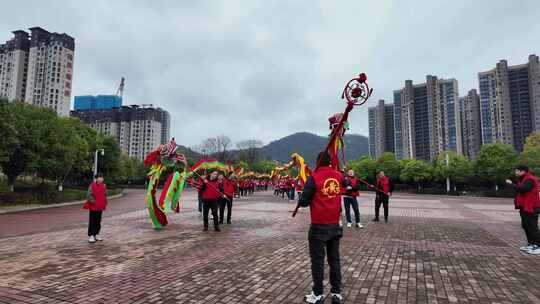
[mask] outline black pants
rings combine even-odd
[[[102,211],[89,211],[89,219],[88,232],[88,236],[95,236],[99,234],[100,232],[101,227]]]
[[[384,216],[385,220],[388,220],[389,206],[389,198],[388,196],[381,193],[377,193],[375,201],[375,219],[379,219],[379,210],[382,203],[384,210]]]
[[[211,210],[213,218],[214,226],[215,229],[219,229],[218,204],[216,200],[204,200],[203,203],[203,217],[204,229],[208,229],[209,220],[208,215],[209,217],[209,211]]]
[[[326,253],[330,271],[330,283],[332,287],[331,290],[332,293],[341,293],[341,280],[340,257],[340,252],[339,248],[340,244],[340,240],[343,234],[343,229],[338,225],[324,225],[312,224],[310,228],[308,237],[311,262],[313,285],[313,292],[317,295],[323,295],[324,265],[325,255]]]
[[[540,232],[538,227],[538,223],[539,215],[537,214],[527,213],[520,209],[520,213],[522,228],[524,229],[528,243],[534,245],[540,245]]]
[[[200,214],[203,210],[203,204],[202,193],[199,192],[198,197],[198,211]]]
[[[294,200],[295,198],[295,192],[296,192],[294,188],[293,188],[289,190],[289,198],[290,200]]]
[[[352,223],[351,219],[350,208],[352,206],[354,213],[355,217],[355,221],[356,223],[360,223],[360,215],[358,203],[357,198],[355,197],[344,196],[344,202],[346,214],[346,218],[348,223]]]
[[[225,207],[227,207],[227,223],[231,223],[232,208],[232,204],[233,198],[231,197],[227,197],[227,199],[223,198],[220,198],[218,202],[219,204],[219,215],[220,213],[219,222],[221,224],[223,224],[224,220]]]

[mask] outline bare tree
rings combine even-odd
[[[220,135],[215,138],[215,141],[217,149],[217,157],[219,161],[226,161],[227,159],[227,150],[231,143],[231,139],[228,137],[224,135]]]
[[[247,139],[249,140],[244,140],[236,143],[236,146],[240,151],[243,155],[245,160],[248,164],[252,164],[259,160],[261,157],[261,148],[263,145],[262,141],[254,139]]]
[[[221,135],[216,137],[211,137],[203,140],[197,148],[201,154],[202,153],[205,156],[213,155],[220,161],[225,161],[227,157],[227,152],[229,147],[231,143],[231,139],[225,135]]]
[[[218,151],[215,138],[208,138],[206,139],[205,139],[201,142],[200,147],[201,153],[203,153],[203,155],[209,155],[214,154]]]

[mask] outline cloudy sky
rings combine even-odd
[[[124,104],[152,103],[169,111],[172,117],[172,134],[183,145],[196,145],[205,137],[225,134],[235,141],[254,138],[268,142],[301,130],[325,135],[328,116],[345,108],[339,97],[344,83],[361,71],[366,72],[374,94],[369,104],[374,105],[379,98],[392,102],[392,90],[401,88],[405,79],[423,83],[426,74],[458,79],[461,95],[478,86],[477,72],[491,69],[499,59],[508,59],[510,64],[524,63],[530,53],[540,54],[540,4],[537,0],[505,1],[501,0],[405,1],[294,1],[290,0],[276,1],[202,1],[141,1],[89,1],[3,1],[0,22],[0,41],[10,40],[12,30],[40,26],[50,31],[66,33],[76,38],[74,95],[95,94],[114,94],[121,76],[127,77]],[[354,110],[350,119],[352,133],[368,135],[367,110],[365,106]]]

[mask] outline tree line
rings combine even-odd
[[[432,187],[445,188],[447,177],[451,183],[451,192],[469,190],[471,186],[489,188],[497,191],[504,183],[505,179],[512,176],[515,166],[519,164],[527,165],[535,174],[540,174],[540,130],[529,135],[524,146],[524,150],[520,153],[516,152],[512,146],[499,143],[483,145],[479,153],[475,159],[470,160],[466,157],[452,152],[441,153],[434,162],[428,162],[411,158],[396,160],[394,154],[388,152],[381,155],[378,159],[374,159],[369,156],[364,156],[357,160],[349,161],[349,167],[354,170],[359,177],[374,182],[376,172],[382,170],[392,179],[397,182],[411,185],[418,189],[425,187]]]
[[[76,118],[66,117],[59,117],[52,109],[39,107],[18,101],[9,102],[5,99],[0,99],[0,155],[0,170],[6,177],[9,188],[13,192],[15,182],[19,176],[30,176],[40,178],[43,182],[48,181],[56,182],[60,191],[65,183],[76,184],[88,183],[91,179],[93,174],[94,152],[98,149],[104,149],[104,155],[99,155],[98,169],[107,177],[110,182],[121,183],[128,183],[138,179],[144,179],[145,171],[141,161],[135,158],[122,154],[116,139],[110,136],[101,134]]]

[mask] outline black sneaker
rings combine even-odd
[[[331,296],[331,303],[334,304],[342,304],[343,299],[341,295],[342,294],[338,294],[332,293]]]
[[[215,232],[221,232],[221,229],[218,227],[216,227],[215,230]]]
[[[379,222],[379,219],[377,218],[375,218],[371,221],[375,222]]]

